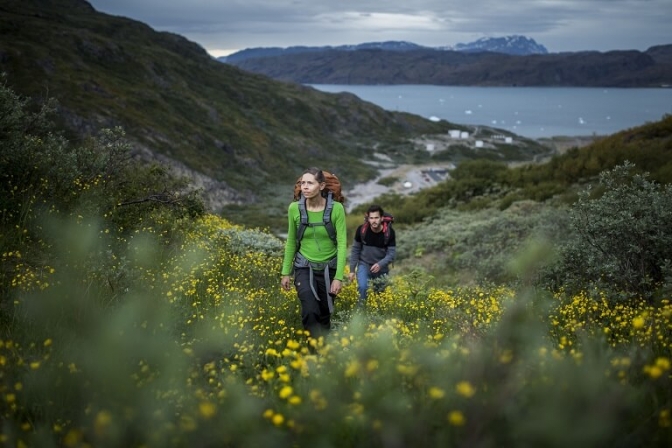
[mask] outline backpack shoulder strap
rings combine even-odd
[[[327,199],[323,216],[323,222],[330,238],[336,244],[336,231],[332,221],[331,220],[331,214],[333,209],[334,203],[333,195],[331,191],[328,191]]]
[[[384,245],[387,246],[390,238],[390,231],[391,227],[389,223],[390,222],[384,221],[383,224],[384,241]]]
[[[361,225],[360,238],[362,241],[362,243],[365,243],[365,237],[368,230],[369,226],[368,220],[364,220],[366,221]]]
[[[336,231],[331,219],[331,214],[334,204],[333,196],[330,191],[327,196],[323,217],[323,223],[310,223],[308,219],[308,215],[305,202],[307,200],[302,196],[299,198],[298,205],[300,216],[300,221],[296,237],[296,250],[298,251],[304,234],[307,227],[311,226],[324,225],[327,232],[331,240],[336,244]]]
[[[300,219],[299,226],[297,230],[296,241],[296,249],[298,253],[299,246],[308,225],[308,217],[306,209],[305,200],[306,202],[305,196],[301,195],[298,201],[298,206],[300,215]]]

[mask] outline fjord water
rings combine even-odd
[[[541,138],[559,136],[609,135],[619,131],[662,119],[664,115],[672,113],[672,88],[604,88],[564,87],[473,87],[410,85],[310,85],[316,89],[327,92],[349,92],[364,100],[375,104],[387,110],[407,112],[433,119],[443,119],[457,124],[484,125],[503,129],[528,138]]]

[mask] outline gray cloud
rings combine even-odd
[[[669,25],[672,21],[671,0],[469,0],[407,0],[400,2],[371,0],[88,0],[98,11],[124,16],[144,22],[156,29],[180,34],[198,43],[211,52],[257,47],[304,45],[336,45],[387,40],[403,40],[430,46],[453,45],[460,42],[468,42],[482,37],[518,34],[533,38],[551,51],[634,49],[644,50],[650,46],[671,43]]]

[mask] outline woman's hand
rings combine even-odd
[[[340,280],[333,280],[331,284],[330,291],[331,295],[338,295],[340,292],[342,285],[342,281]]]
[[[286,276],[282,276],[281,282],[281,286],[285,291],[289,291],[291,288],[291,279],[289,275],[284,275]]]

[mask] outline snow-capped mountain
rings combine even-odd
[[[547,50],[543,45],[539,44],[533,39],[524,36],[516,35],[492,38],[482,38],[470,43],[459,43],[451,47],[442,47],[442,49],[464,52],[486,52],[484,51],[516,55],[543,54],[548,54]]]

